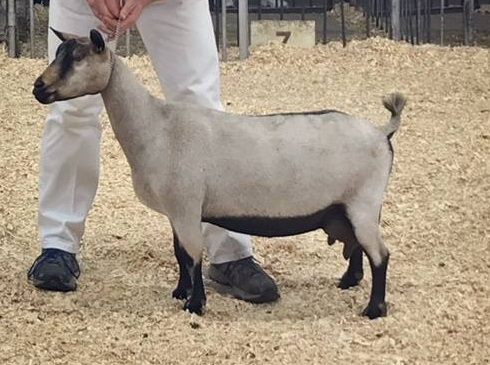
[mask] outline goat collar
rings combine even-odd
[[[109,74],[108,81],[106,85],[102,91],[103,91],[107,88],[111,81],[113,74],[117,56],[116,55],[112,50],[109,50]]]

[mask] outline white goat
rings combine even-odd
[[[400,116],[406,100],[398,93],[384,99],[384,105],[392,114],[387,126],[377,128],[368,122],[337,111],[251,116],[236,115],[192,105],[168,103],[151,96],[119,58],[106,48],[101,34],[92,29],[89,39],[56,32],[64,42],[60,45],[56,58],[36,81],[33,92],[38,101],[45,104],[101,92],[116,137],[122,147],[131,168],[135,193],[145,205],[169,217],[174,235],[175,252],[180,270],[179,283],[172,296],[187,300],[184,307],[191,312],[202,313],[206,298],[202,279],[201,264],[203,240],[200,223],[207,222],[238,232],[267,237],[294,235],[322,228],[328,235],[330,245],[337,240],[344,242],[344,256],[352,259],[340,283],[340,287],[346,288],[357,284],[362,277],[362,251],[366,253],[370,262],[373,280],[370,301],[363,314],[372,318],[386,315],[385,290],[389,253],[381,238],[379,227],[380,210],[392,163],[393,151],[389,140],[400,124]]]

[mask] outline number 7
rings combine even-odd
[[[285,44],[287,43],[290,37],[292,32],[290,31],[277,31],[276,34],[276,36],[280,36],[284,37],[282,43]]]

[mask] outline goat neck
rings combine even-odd
[[[120,144],[132,168],[136,168],[143,152],[148,144],[153,138],[151,125],[155,122],[154,117],[158,108],[156,100],[138,80],[132,71],[116,56],[112,54],[113,60],[113,64],[110,78],[107,86],[101,93],[110,121],[116,137]]]

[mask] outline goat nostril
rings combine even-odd
[[[37,79],[34,84],[35,89],[36,88],[40,88],[44,86],[45,84],[41,79]]]

